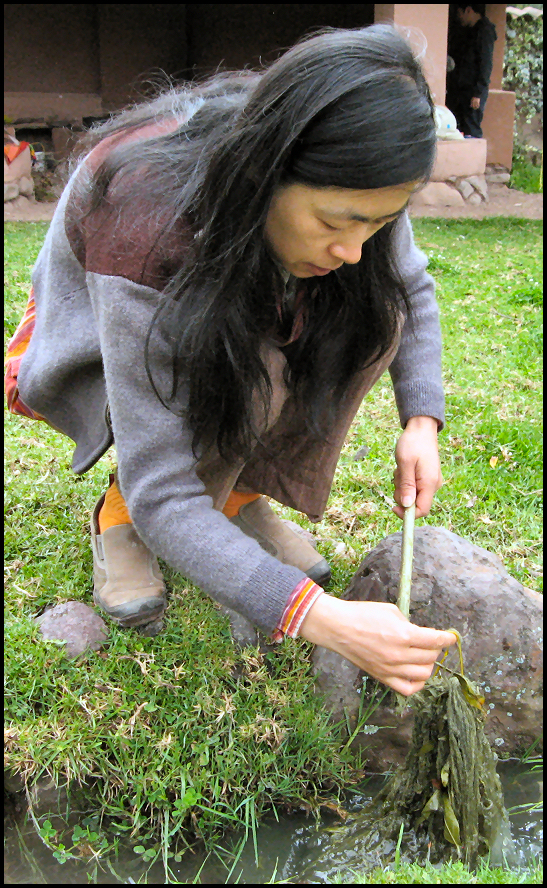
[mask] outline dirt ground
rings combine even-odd
[[[430,207],[410,208],[410,218],[428,217],[445,218],[470,218],[481,219],[494,216],[508,216],[532,219],[543,219],[543,193],[531,194],[510,188],[502,184],[493,184],[488,186],[488,201],[477,206],[451,207]]]
[[[543,194],[530,194],[509,188],[505,185],[489,185],[489,201],[478,206],[452,207],[432,207],[410,208],[410,218],[428,217],[443,218],[471,218],[480,219],[492,216],[509,216],[532,219],[543,219]],[[10,207],[9,202],[4,204],[4,221],[51,221],[57,202],[31,202],[27,207],[21,208]]]

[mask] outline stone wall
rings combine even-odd
[[[487,139],[463,139],[446,141],[441,140],[437,141],[437,157],[430,180],[426,186],[413,196],[410,203],[412,207],[455,207],[476,206],[488,201],[488,184],[508,183],[510,175],[508,168],[501,164],[487,163]]]

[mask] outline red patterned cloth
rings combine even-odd
[[[35,308],[34,293],[31,286],[30,294],[25,313],[8,345],[6,359],[6,370],[4,384],[8,407],[11,413],[28,417],[38,420],[45,420],[42,416],[32,410],[20,399],[17,380],[21,360],[29,344],[35,325]]]
[[[7,162],[9,164],[14,160],[28,147],[30,147],[28,142],[23,141],[16,145],[12,144],[4,145],[4,155]]]

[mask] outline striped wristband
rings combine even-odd
[[[281,642],[285,636],[295,638],[306,615],[312,605],[324,590],[312,580],[306,577],[298,583],[289,598],[281,619],[272,635],[272,641]]]

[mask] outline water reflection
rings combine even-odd
[[[280,817],[279,824],[273,815],[264,820],[257,831],[258,863],[257,867],[252,837],[247,841],[228,881],[241,884],[260,884],[289,879],[296,882],[329,883],[340,867],[362,870],[378,864],[378,859],[366,859],[366,853],[352,846],[348,829],[347,849],[343,849],[344,825],[333,815],[324,816],[317,828],[314,819],[302,814]],[[143,862],[130,847],[120,846],[117,856],[95,862],[70,860],[61,865],[54,859],[50,851],[40,840],[31,824],[16,826],[8,824],[5,834],[5,883],[10,884],[125,884],[164,884],[165,880],[163,865],[158,861],[151,867]],[[540,802],[542,789],[542,771],[533,771],[515,762],[499,762],[498,768],[508,809]],[[225,866],[212,856],[186,854],[180,863],[169,862],[174,881],[179,883],[226,884],[231,865],[227,854]],[[542,810],[513,812],[510,820],[521,867],[542,856]],[[362,793],[351,795],[345,806],[351,812],[358,812],[381,787],[383,777],[369,779]],[[238,848],[239,837],[232,837],[224,842],[226,852]],[[401,860],[412,859],[412,850],[401,847]],[[336,854],[332,854],[336,837]]]

